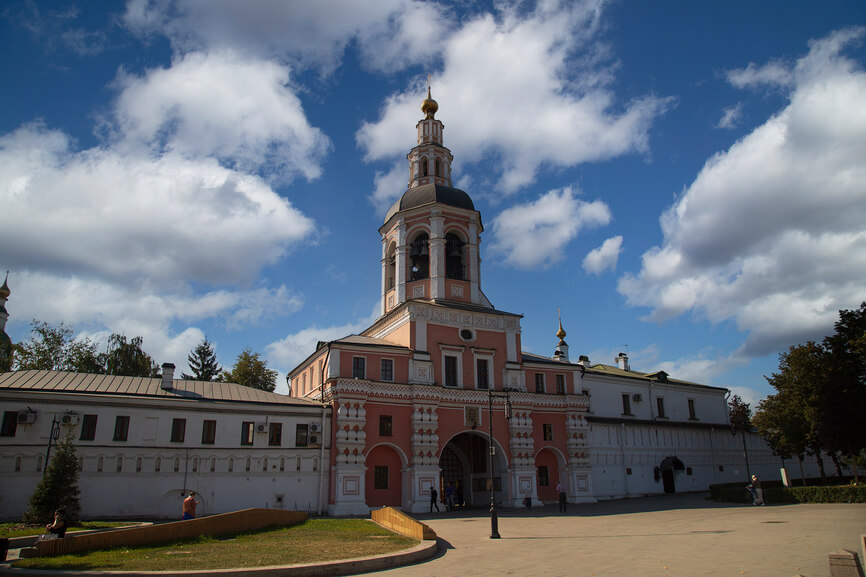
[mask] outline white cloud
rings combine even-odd
[[[442,31],[448,29],[447,10],[438,4],[409,0],[378,0],[374,2],[355,2],[348,0],[317,0],[313,2],[286,2],[281,0],[241,3],[230,0],[131,0],[122,20],[133,33],[143,36],[158,34],[168,36],[176,53],[225,48],[229,47],[268,58],[275,57],[291,62],[297,66],[317,68],[329,75],[339,64],[349,42],[357,41],[364,57],[360,60],[363,66],[377,70],[390,70],[402,68],[410,64],[427,62],[437,51],[436,46]]]
[[[866,29],[841,31],[811,45],[810,52],[781,74],[774,65],[773,74],[750,71],[750,80],[739,79],[742,86],[771,81],[780,86],[791,85],[788,105],[726,151],[712,157],[677,202],[660,217],[665,243],[644,253],[641,272],[620,278],[619,290],[632,305],[652,307],[651,319],[664,320],[692,310],[714,322],[735,319],[739,328],[749,333],[742,355],[764,355],[808,338],[819,338],[831,330],[839,308],[851,308],[863,300],[866,283],[866,117],[866,74],[840,52],[847,44],[866,34]]]
[[[188,353],[203,339],[204,333],[200,328],[188,325],[207,320],[218,320],[232,330],[257,325],[268,319],[286,315],[299,310],[302,300],[283,286],[273,289],[260,288],[236,291],[218,290],[197,294],[189,290],[175,292],[165,291],[145,282],[126,286],[90,279],[17,269],[14,277],[10,326],[19,330],[33,319],[56,324],[62,321],[103,344],[111,332],[144,337],[144,348],[158,363],[173,362],[182,371],[189,372],[186,362]],[[174,329],[175,325],[186,327],[179,332]],[[222,358],[222,363],[229,363],[234,360]]]
[[[327,326],[323,327],[315,326],[309,327],[288,335],[282,339],[268,344],[265,348],[267,360],[274,366],[278,367],[286,373],[294,368],[316,350],[316,344],[320,341],[332,341],[350,335],[359,333],[368,328],[379,316],[378,305],[375,310],[369,317],[337,326]]]
[[[289,69],[274,62],[244,57],[233,51],[224,50],[216,53],[191,53],[175,60],[169,68],[151,69],[139,78],[121,72],[115,84],[120,91],[114,107],[116,146],[127,148],[147,145],[157,153],[174,152],[189,157],[216,157],[225,165],[240,170],[259,170],[289,181],[296,173],[313,180],[321,174],[320,163],[329,146],[329,141],[319,130],[308,123],[299,100],[291,90]]]
[[[588,202],[576,198],[571,187],[550,191],[533,202],[510,207],[495,217],[492,225],[494,238],[491,250],[496,254],[502,254],[507,263],[523,268],[530,268],[542,265],[549,266],[562,258],[565,247],[583,228],[608,224],[612,218],[607,204],[599,200]]]
[[[615,236],[605,240],[602,245],[594,249],[587,254],[583,261],[583,268],[587,273],[599,275],[606,270],[615,271],[619,255],[621,251],[623,238],[622,236]]]
[[[498,177],[498,192],[511,193],[533,182],[541,166],[565,167],[648,150],[648,131],[653,120],[665,111],[671,100],[648,95],[620,105],[609,87],[614,75],[604,46],[593,39],[599,27],[601,2],[540,2],[533,12],[517,14],[512,6],[500,5],[498,14],[483,14],[456,26],[442,39],[443,70],[433,78],[433,96],[440,104],[440,116],[446,125],[445,144],[460,152],[458,161],[471,165],[482,162]],[[420,118],[419,106],[425,95],[426,79],[419,78],[404,91],[392,94],[385,102],[378,121],[364,123],[355,136],[368,162],[402,157],[414,143],[406,129]]]
[[[127,282],[142,278],[163,285],[198,281],[212,284],[243,283],[255,277],[261,267],[279,259],[288,249],[312,235],[314,223],[257,177],[224,168],[211,159],[189,160],[170,152],[158,158],[124,156],[104,147],[75,152],[67,135],[34,123],[0,137],[0,203],[3,207],[3,225],[0,229],[0,253],[9,267],[37,270],[47,268]]]
[[[728,129],[734,128],[741,119],[743,105],[739,102],[736,106],[724,108],[722,116],[717,125],[717,128]]]
[[[370,197],[370,201],[381,215],[384,217],[386,211],[405,191],[408,185],[408,166],[405,161],[397,161],[388,172],[376,171],[374,179],[374,190]]]

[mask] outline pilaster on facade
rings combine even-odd
[[[590,463],[590,436],[589,425],[582,412],[569,411],[566,416],[566,427],[568,459],[568,467],[589,467]]]
[[[408,498],[408,505],[410,512],[425,512],[429,506],[431,489],[439,487],[439,437],[438,433],[439,421],[437,410],[437,404],[423,403],[415,403],[411,419],[412,437],[412,455],[409,469],[410,473],[410,494]]]
[[[417,350],[409,360],[409,384],[434,385],[434,380],[433,363],[431,357],[428,353],[423,353]]]
[[[513,407],[512,412],[512,417],[509,421],[509,444],[511,455],[510,469],[509,473],[510,499],[506,506],[517,507],[522,506],[525,499],[529,498],[534,503],[538,504],[534,440],[532,433],[533,423],[531,415],[531,410],[527,407]]]
[[[365,458],[363,453],[366,443],[366,433],[364,429],[366,422],[366,411],[364,407],[364,400],[354,399],[345,399],[337,402],[336,420],[337,428],[335,439],[336,443],[335,449],[337,466],[343,464],[354,465],[363,465]]]

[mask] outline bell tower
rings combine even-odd
[[[480,235],[483,229],[480,215],[467,193],[452,186],[451,172],[453,156],[443,143],[444,124],[435,117],[439,105],[432,97],[428,82],[428,93],[420,108],[425,117],[417,122],[417,145],[408,152],[409,174],[408,187],[400,199],[391,206],[379,231],[382,236],[382,290],[381,311],[383,315],[402,303],[412,300],[453,301],[473,304],[488,308],[493,308],[480,289]]]

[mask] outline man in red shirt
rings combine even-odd
[[[196,518],[196,508],[197,504],[194,491],[190,491],[188,496],[183,502],[183,520],[192,519]]]

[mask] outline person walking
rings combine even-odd
[[[455,506],[454,501],[454,488],[451,482],[447,482],[444,493],[445,497],[446,510],[450,511],[454,510]]]
[[[754,496],[753,505],[765,506],[765,504],[762,487],[759,479],[757,475],[752,475],[751,480],[751,485],[754,492]]]
[[[196,510],[197,502],[195,497],[196,493],[194,491],[190,491],[188,496],[183,502],[183,513],[182,520],[195,519],[196,517]]]
[[[566,494],[560,481],[558,481],[556,485],[556,491],[558,495],[559,503],[559,512],[564,513],[566,512],[566,504],[567,506]]]
[[[430,513],[432,513],[435,506],[437,512],[441,512],[438,505],[438,493],[435,487],[431,487],[430,492]]]

